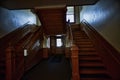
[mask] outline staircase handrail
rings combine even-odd
[[[70,48],[73,44],[73,36],[71,27],[70,20],[68,20],[67,25],[67,34],[69,40],[70,40],[69,44],[70,42]]]

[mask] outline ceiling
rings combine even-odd
[[[68,6],[73,5],[78,5],[76,6],[80,5],[78,6],[88,5],[92,5],[96,3],[96,2],[100,0],[0,0],[0,6],[10,9],[30,9],[35,7],[44,6],[59,5],[70,5]]]

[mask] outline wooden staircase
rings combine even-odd
[[[73,40],[75,44],[79,47],[79,66],[80,80],[111,80],[112,78],[109,74],[109,73],[103,62],[102,58],[98,55],[101,53],[99,53],[91,40],[86,34],[85,32],[79,29],[72,29],[73,35]]]

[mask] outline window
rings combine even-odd
[[[70,24],[71,23],[75,22],[74,15],[74,6],[69,6],[71,7],[67,7],[66,20],[66,21],[70,20]]]
[[[61,47],[63,45],[62,42],[61,38],[57,38],[56,41],[56,45],[57,47]]]

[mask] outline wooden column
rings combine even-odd
[[[79,63],[78,54],[78,50],[79,50],[77,46],[75,45],[73,45],[71,49],[71,55],[72,69],[72,80],[80,80],[79,67]]]

